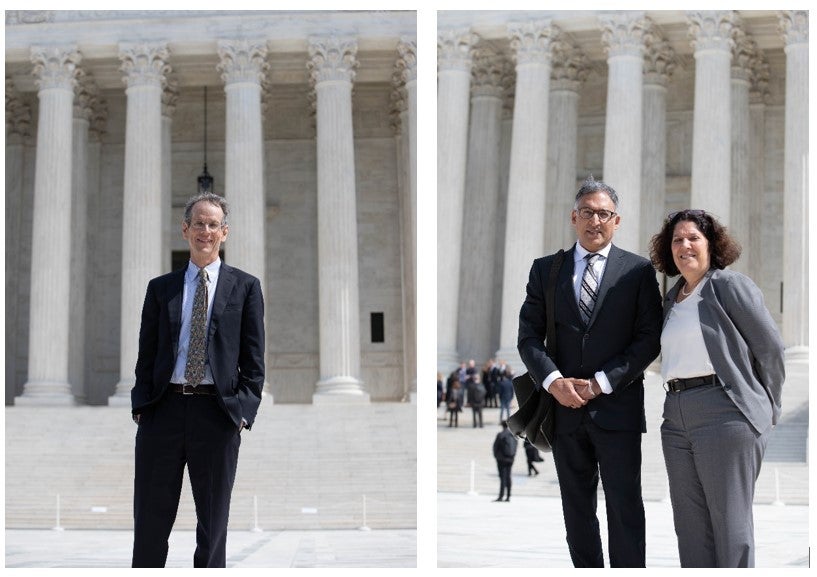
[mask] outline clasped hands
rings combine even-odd
[[[559,403],[566,407],[576,409],[586,405],[588,401],[593,399],[601,392],[601,388],[595,378],[589,379],[563,377],[557,379],[551,383],[548,390]]]

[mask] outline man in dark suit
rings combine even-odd
[[[612,188],[589,177],[578,191],[571,220],[579,238],[575,246],[566,252],[556,282],[554,310],[545,310],[546,285],[554,255],[536,259],[531,269],[526,298],[520,313],[518,352],[538,387],[545,387],[557,400],[553,454],[560,486],[568,546],[575,567],[604,567],[604,561],[596,509],[598,480],[601,476],[607,507],[610,565],[614,567],[645,567],[645,519],[641,490],[641,434],[645,432],[643,372],[660,352],[661,302],[654,269],[648,260],[612,245],[612,237],[620,222],[617,194]],[[550,354],[545,342],[548,315],[555,315],[556,356]]]
[[[186,463],[197,512],[195,567],[226,567],[226,537],[231,493],[236,472],[241,430],[252,426],[259,406],[264,380],[264,305],[259,279],[221,262],[218,249],[229,233],[226,201],[218,195],[207,193],[190,198],[185,209],[181,232],[191,248],[188,267],[150,280],[142,313],[135,385],[131,392],[133,417],[138,426],[135,453],[133,567],[163,567],[167,558],[168,540],[176,515]]]

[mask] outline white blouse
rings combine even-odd
[[[712,363],[706,348],[700,323],[698,303],[702,300],[700,293],[703,286],[709,279],[705,279],[700,282],[691,295],[685,298],[682,302],[673,304],[661,335],[661,344],[662,358],[661,369],[663,382],[679,378],[689,378],[709,375],[715,373]]]

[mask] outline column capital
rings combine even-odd
[[[512,119],[515,100],[516,76],[516,70],[512,61],[506,58],[503,64],[503,75],[502,79],[503,95],[503,100],[502,115],[503,119]]]
[[[572,37],[558,29],[551,42],[552,59],[551,76],[551,89],[568,90],[578,92],[581,85],[585,81],[591,70],[591,62]]]
[[[688,34],[693,48],[696,52],[704,50],[711,50],[730,51],[733,45],[732,32],[736,16],[734,11],[688,11],[686,14],[689,25]]]
[[[75,47],[59,46],[32,46],[31,51],[31,61],[34,65],[33,70],[38,88],[42,90],[54,88],[60,88],[66,90],[73,90],[76,80],[77,68],[82,58],[80,53]]]
[[[168,75],[172,67],[168,64],[169,54],[166,44],[124,43],[119,45],[119,58],[122,62],[120,69],[124,74],[123,80],[128,88],[138,86],[154,86],[162,88],[166,85]]]
[[[533,63],[548,63],[551,59],[551,52],[550,47],[551,39],[556,29],[549,19],[542,20],[508,23],[507,28],[514,59],[518,65]]]
[[[751,79],[754,62],[758,57],[758,51],[757,44],[745,30],[740,22],[733,27],[732,66],[732,78],[738,80],[742,80],[748,83]]]
[[[602,34],[602,44],[609,58],[620,56],[641,56],[644,49],[644,30],[646,23],[644,12],[640,11],[631,11],[627,12],[607,12],[599,14],[598,19]]]
[[[400,39],[397,47],[399,56],[396,63],[396,67],[401,73],[401,80],[405,83],[416,81],[417,77],[417,50],[416,39],[405,37]]]
[[[396,135],[400,134],[402,130],[402,120],[401,115],[407,110],[408,104],[408,96],[403,77],[403,71],[398,63],[396,64],[391,78],[392,88],[390,95],[390,125]]]
[[[678,63],[677,55],[663,33],[653,21],[648,18],[644,36],[644,83],[666,86]]]
[[[770,76],[770,67],[762,52],[758,50],[758,55],[752,63],[750,82],[750,93],[749,91],[750,104],[764,104],[768,102],[770,98],[769,82]]]
[[[808,11],[802,10],[791,10],[789,11],[781,11],[778,13],[779,23],[779,29],[783,37],[787,47],[793,44],[808,43]]]
[[[31,135],[31,111],[30,106],[21,100],[10,77],[6,77],[6,135],[8,141],[22,142]]]
[[[179,95],[178,82],[175,78],[169,78],[162,92],[161,103],[162,101],[162,116],[170,118],[174,115]]]
[[[219,63],[216,67],[221,74],[222,81],[227,85],[235,83],[252,83],[262,85],[266,72],[269,66],[266,61],[267,51],[266,43],[262,40],[240,39],[219,40],[218,47]]]
[[[309,39],[309,58],[307,65],[313,87],[323,82],[330,81],[340,81],[353,82],[359,62],[357,58],[357,52],[358,46],[355,38],[330,36],[331,37],[313,37]]]
[[[504,74],[504,57],[491,47],[486,45],[482,45],[477,47],[474,52],[473,59],[471,87],[471,92],[472,96],[492,96],[501,99],[503,91],[502,82]]]
[[[99,98],[99,90],[93,76],[83,70],[79,70],[77,76],[77,82],[75,88],[75,94],[73,112],[74,119],[81,119],[89,122],[93,114],[93,110],[96,106]]]
[[[479,40],[479,36],[468,29],[446,29],[438,32],[437,42],[438,56],[438,70],[457,70],[466,72],[470,72],[471,65],[474,46]]]

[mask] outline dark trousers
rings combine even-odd
[[[586,412],[581,425],[571,433],[557,432],[553,445],[553,456],[559,481],[569,550],[575,567],[605,567],[597,512],[597,486],[601,477],[607,508],[609,554],[611,567],[645,567],[645,516],[641,492],[641,432],[603,430],[594,424]]]
[[[500,486],[499,499],[502,499],[505,495],[509,500],[511,493],[511,476],[512,462],[506,463],[497,462],[497,464],[500,480]]]
[[[231,493],[235,477],[240,441],[238,429],[219,405],[215,396],[189,395],[169,392],[141,415],[137,433],[135,451],[133,567],[165,567],[168,550],[168,539],[176,517],[181,491],[184,469],[187,465],[197,516],[196,544],[193,567],[226,567],[226,537]]]
[[[476,406],[472,405],[473,419],[473,426],[475,429],[478,425],[482,429],[483,425],[482,406]]]

